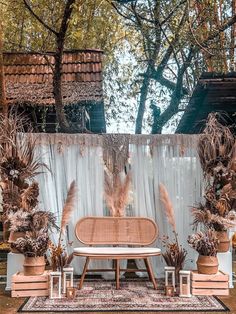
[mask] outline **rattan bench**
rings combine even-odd
[[[119,279],[120,271],[127,271],[132,272],[137,271],[147,271],[155,289],[157,289],[157,285],[150,262],[149,257],[153,256],[157,256],[161,254],[161,250],[158,248],[147,247],[157,240],[158,230],[156,223],[152,219],[140,217],[85,217],[78,221],[76,225],[75,232],[77,239],[89,247],[80,247],[74,249],[74,255],[86,257],[86,260],[79,285],[79,289],[82,288],[86,272],[93,272],[97,271],[101,272],[106,271],[115,271],[116,279],[116,288],[119,289]],[[88,264],[91,259],[113,259],[115,266],[111,269],[92,269],[88,270]],[[120,269],[119,261],[123,259],[143,259],[145,263],[146,269]],[[95,245],[102,245],[98,247],[92,247]],[[130,244],[134,247],[129,247]]]

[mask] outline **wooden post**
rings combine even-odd
[[[0,109],[4,115],[7,115],[7,103],[6,99],[5,82],[4,68],[3,51],[3,28],[2,21],[0,21]]]

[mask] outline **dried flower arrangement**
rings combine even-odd
[[[174,266],[176,270],[176,275],[178,274],[179,270],[181,270],[183,267],[187,253],[187,252],[179,243],[178,239],[178,235],[176,231],[176,226],[173,206],[169,197],[166,187],[162,184],[160,184],[159,187],[160,195],[160,199],[164,207],[167,219],[173,230],[174,238],[171,242],[168,236],[164,236],[162,239],[163,246],[165,247],[165,251],[162,255],[165,261],[168,266]]]
[[[26,234],[24,238],[21,237],[11,244],[13,248],[17,249],[18,251],[26,256],[31,257],[44,256],[48,248],[49,244],[49,237],[47,229],[45,229],[35,232],[26,232]]]
[[[73,181],[70,186],[68,191],[67,196],[62,212],[61,222],[59,230],[59,237],[57,245],[56,245],[51,242],[50,242],[49,246],[51,258],[51,265],[53,270],[58,270],[62,271],[63,267],[69,266],[73,259],[73,252],[69,254],[68,251],[68,246],[69,248],[72,244],[68,242],[66,246],[63,242],[63,236],[66,232],[67,226],[71,217],[72,212],[74,208],[74,204],[76,200],[77,189],[76,186],[75,181]]]
[[[0,151],[0,165],[1,185],[3,192],[3,206],[5,222],[9,227],[10,235],[9,241],[12,248],[28,257],[43,257],[49,245],[49,238],[48,231],[56,226],[56,219],[52,213],[45,211],[35,210],[38,203],[39,188],[38,184],[34,179],[44,165],[35,157],[35,147],[36,143],[32,139],[29,134],[22,134],[27,126],[27,130],[30,131],[29,125],[25,119],[10,113],[8,118],[0,116],[0,138],[1,142]]]
[[[46,230],[54,228],[58,228],[56,224],[56,219],[53,213],[46,211],[42,211],[38,210],[30,212],[25,211],[22,209],[17,210],[19,211],[10,211],[7,216],[7,220],[8,220],[10,225],[9,230],[15,232],[23,232],[28,231],[32,232],[35,231]]]
[[[3,201],[4,223],[4,234],[6,239],[6,228],[16,232],[19,231],[30,231],[30,223],[27,228],[30,219],[29,215],[25,214],[27,212],[29,213],[34,210],[38,203],[38,198],[39,190],[38,183],[33,180],[34,176],[38,174],[41,168],[45,166],[35,156],[35,141],[33,141],[29,134],[22,136],[21,133],[23,133],[27,124],[27,129],[30,131],[29,123],[21,116],[10,113],[8,117],[0,115],[0,172],[1,178],[0,185],[2,189]]]
[[[53,213],[47,211],[35,210],[38,203],[39,188],[37,183],[33,179],[45,165],[39,162],[35,155],[35,141],[32,140],[29,134],[23,136],[19,133],[23,133],[25,128],[25,120],[21,117],[10,114],[8,118],[0,116],[0,132],[2,131],[0,138],[2,145],[0,148],[0,162],[1,186],[3,190],[3,204],[5,221],[9,226],[11,232],[25,231],[25,235],[17,239],[11,240],[11,247],[26,256],[28,262],[31,257],[35,258],[40,258],[39,262],[43,264],[44,255],[49,247],[52,254],[52,267],[61,268],[70,263],[74,254],[68,256],[65,245],[62,244],[62,237],[65,232],[74,204],[76,191],[75,182],[73,181],[68,192],[67,198],[63,209],[60,229],[56,225],[56,219]],[[57,245],[52,244],[49,239],[49,231],[55,228],[59,231],[59,240]],[[24,268],[28,269],[25,263]]]
[[[30,228],[31,218],[29,213],[20,209],[16,211],[9,211],[9,212],[7,216],[7,221],[9,222],[9,226],[10,224],[9,230],[15,232],[22,232],[29,231]]]
[[[236,221],[232,212],[236,207],[236,146],[234,137],[229,128],[218,122],[216,113],[211,113],[208,118],[204,132],[200,136],[198,144],[198,153],[205,179],[207,180],[208,184],[205,191],[205,204],[200,203],[198,207],[193,208],[192,213],[194,217],[194,225],[202,224],[217,231],[225,231],[230,227],[236,225]]]
[[[213,229],[209,229],[205,232],[201,232],[201,231],[191,235],[188,238],[188,242],[191,247],[197,251],[200,255],[205,256],[215,256],[217,255],[218,245],[218,240],[216,234]]]

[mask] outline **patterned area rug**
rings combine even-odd
[[[207,296],[194,296],[190,298],[170,297],[165,297],[162,289],[154,290],[152,284],[147,281],[125,281],[121,282],[121,289],[116,291],[114,281],[100,281],[85,281],[83,289],[78,291],[75,300],[68,300],[64,298],[57,300],[56,299],[52,300],[46,297],[31,297],[23,304],[18,312],[90,312],[113,311],[140,311],[145,313],[150,311],[165,312],[181,312],[181,311],[190,313],[195,312],[204,312],[209,311],[224,312],[229,310],[224,304],[215,297]]]

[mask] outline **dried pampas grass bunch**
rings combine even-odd
[[[162,203],[165,210],[166,218],[167,216],[168,221],[172,227],[175,232],[176,230],[176,226],[174,213],[174,209],[171,201],[168,194],[166,187],[161,183],[159,185],[160,199]]]
[[[176,269],[176,277],[178,280],[178,273],[180,269],[182,269],[184,264],[187,253],[187,252],[179,243],[178,239],[178,235],[176,231],[176,224],[175,220],[174,209],[167,190],[164,184],[160,183],[159,186],[159,191],[160,199],[165,210],[165,214],[169,223],[173,230],[174,238],[172,241],[168,236],[163,236],[162,241],[163,247],[165,247],[165,251],[162,255],[165,261],[168,266],[174,266]]]
[[[62,237],[65,233],[66,232],[66,228],[70,220],[75,204],[77,196],[77,189],[75,181],[73,181],[70,185],[69,189],[67,193],[67,197],[63,208],[62,211],[61,221],[59,231],[59,237],[57,245],[56,245],[51,242],[50,243],[50,247],[51,263],[53,270],[57,270],[58,269],[62,271],[63,267],[65,267],[69,265],[72,261],[73,257],[73,252],[70,254],[67,252],[69,247],[73,244],[69,243],[68,239],[63,239]],[[65,246],[66,241],[68,242]]]
[[[65,231],[71,217],[74,207],[76,199],[77,190],[75,181],[73,181],[70,185],[67,195],[67,196],[62,212],[61,222],[60,229],[60,235],[59,239],[61,239],[61,235],[64,234]]]
[[[129,192],[131,180],[131,176],[130,173],[126,174],[123,180],[121,177],[121,174],[116,174],[112,175],[107,172],[105,172],[104,191],[104,196],[109,210],[112,217],[120,217],[125,216],[125,209],[128,203],[129,199]]]

